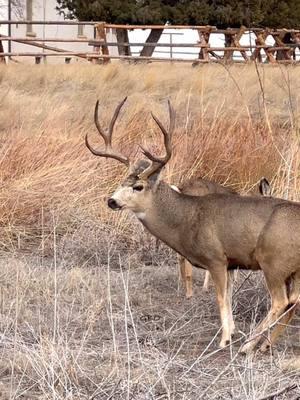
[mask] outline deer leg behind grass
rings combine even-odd
[[[299,301],[300,287],[300,272],[299,261],[300,255],[299,248],[300,226],[300,221],[299,204],[285,203],[275,208],[275,209],[264,229],[261,233],[256,246],[255,256],[265,276],[266,282],[271,298],[271,308],[267,316],[256,329],[254,332],[254,340],[246,344],[242,349],[243,352],[251,351],[260,340],[259,336],[273,324],[274,326],[278,322],[288,323],[294,315],[296,306]],[[275,342],[279,335],[284,329],[284,325],[276,325],[270,337],[271,343]],[[263,352],[270,346],[270,340],[266,340],[262,347]],[[287,283],[290,279],[292,285],[289,292]]]
[[[232,301],[234,282],[236,281],[237,277],[237,270],[232,270],[234,271],[229,271],[227,274],[227,300],[229,312],[229,319],[231,336],[233,336],[233,335],[235,331],[235,325],[233,317],[232,305]]]
[[[193,295],[192,271],[192,265],[183,257],[179,255],[178,254],[178,258],[180,269],[180,273],[182,282],[185,287],[186,291],[186,298],[191,298]]]
[[[263,343],[261,347],[261,351],[264,352],[277,341],[278,337],[283,333],[286,327],[293,317],[300,303],[300,271],[297,271],[293,277],[292,275],[292,287],[288,297],[289,301],[288,307],[291,308],[285,312],[284,315],[276,325],[271,333],[270,338],[266,339]]]
[[[209,271],[206,271],[205,273],[204,284],[203,282],[203,287],[202,287],[205,292],[207,292],[209,288],[210,275]]]
[[[274,282],[274,277],[271,277],[265,274],[266,280],[267,285],[269,290],[272,302],[270,310],[267,315],[263,320],[256,328],[253,332],[248,342],[242,347],[241,352],[244,353],[248,353],[252,352],[261,339],[263,332],[269,328],[273,323],[279,319],[281,315],[285,312],[289,302],[287,294],[287,288],[284,280],[278,279]],[[262,350],[266,349],[264,347]]]
[[[202,287],[204,291],[208,291],[210,279],[210,272],[208,271],[206,271],[204,280],[203,287]],[[228,272],[230,274],[230,278],[232,282],[237,282],[238,280],[238,269],[234,270],[232,270]]]

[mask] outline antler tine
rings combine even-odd
[[[127,95],[119,104],[115,110],[114,114],[109,125],[109,129],[108,134],[111,139],[111,137],[113,132],[114,126],[120,112],[120,111],[127,99]]]
[[[158,161],[158,157],[153,156],[152,154],[141,145],[139,146],[142,150],[142,154],[146,156],[147,158],[153,162],[157,162]]]
[[[99,111],[98,113],[99,105],[99,100],[97,100],[96,103],[94,111],[94,122],[100,135],[102,136],[104,140],[106,145],[107,145],[107,140],[108,138],[106,133],[102,128],[99,121]]]
[[[170,121],[169,130],[169,135],[172,137],[175,127],[176,113],[174,109],[171,104],[170,100],[168,100],[169,116]]]
[[[159,119],[152,113],[150,114],[160,129],[163,134],[164,138],[164,144],[166,151],[166,155],[160,158],[153,155],[147,150],[141,146],[143,154],[153,163],[139,176],[141,176],[146,179],[163,167],[170,159],[172,154],[172,148],[171,141],[172,135],[174,131],[175,125],[175,111],[172,106],[168,99],[169,116],[170,120],[169,126],[169,130],[167,131]]]
[[[117,119],[121,109],[127,98],[126,96],[119,104],[115,110],[114,114],[111,120],[109,127],[108,132],[105,132],[100,125],[98,115],[99,101],[98,99],[95,106],[94,115],[94,121],[98,131],[101,136],[104,140],[105,144],[105,151],[99,150],[95,150],[90,144],[88,140],[88,134],[86,134],[85,139],[85,143],[88,149],[96,156],[112,158],[123,163],[128,166],[130,165],[130,161],[128,157],[126,157],[117,151],[113,150],[111,142],[112,140],[112,135],[115,123]]]

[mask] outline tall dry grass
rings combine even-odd
[[[0,172],[1,181],[0,204],[1,231],[0,240],[5,248],[19,247],[24,248],[31,243],[41,246],[51,229],[53,213],[58,214],[62,232],[89,216],[125,227],[127,218],[110,216],[103,201],[125,172],[123,167],[116,162],[97,159],[86,150],[83,138],[88,131],[95,142],[100,145],[93,123],[93,111],[95,100],[100,99],[102,122],[107,124],[115,106],[124,96],[129,96],[115,133],[115,144],[126,153],[138,157],[138,144],[143,143],[160,152],[161,137],[150,117],[150,109],[167,122],[166,100],[170,98],[177,112],[177,123],[174,141],[174,156],[165,174],[167,180],[174,182],[196,175],[204,176],[246,191],[252,188],[262,175],[271,180],[277,194],[297,199],[299,195],[299,91],[300,81],[298,70],[292,67],[259,67],[259,74],[253,66],[234,66],[229,69],[221,66],[206,66],[192,69],[188,66],[177,66],[112,64],[107,66],[96,67],[80,65],[72,66],[33,66],[11,65],[0,69],[0,113],[1,147]]]

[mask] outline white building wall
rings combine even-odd
[[[90,25],[84,25],[81,32],[77,25],[32,25],[32,32],[28,32],[28,28],[27,25],[15,24],[17,25],[11,25],[11,36],[21,38],[29,37],[34,39],[35,37],[38,38],[74,39],[79,38],[86,39],[94,39],[94,26]],[[32,21],[64,21],[63,16],[59,14],[55,8],[57,4],[55,0],[32,0]],[[68,51],[85,53],[93,51],[93,47],[88,45],[88,43],[47,42],[45,45],[58,48]],[[32,52],[41,53],[54,52],[26,44],[11,42],[11,52]],[[65,62],[65,57],[55,57],[51,56],[44,59],[45,62],[50,63],[54,63]],[[107,37],[107,41],[116,41],[116,37],[112,32],[108,32]],[[33,57],[22,58],[22,62],[26,62],[35,63],[35,58]],[[26,0],[23,0],[23,11],[24,19],[26,19]],[[114,47],[109,49],[111,54],[116,54],[118,48]],[[82,61],[84,60],[81,58],[72,58],[71,62]]]
[[[8,18],[8,5],[7,1],[9,0],[0,0],[0,19],[3,20],[7,20]],[[0,34],[4,35],[8,35],[8,26],[6,25],[0,25]],[[7,51],[8,47],[7,44],[8,43],[3,41],[2,43],[4,48],[4,51]]]

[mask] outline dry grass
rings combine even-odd
[[[1,175],[1,225],[5,227],[0,235],[3,246],[27,248],[30,241],[41,246],[52,223],[53,213],[59,213],[59,229],[65,230],[88,216],[98,217],[110,223],[111,216],[102,200],[116,184],[124,170],[115,162],[95,159],[87,152],[83,143],[84,133],[95,131],[92,114],[96,97],[103,103],[102,119],[107,123],[116,103],[127,94],[129,98],[116,133],[116,141],[124,151],[134,156],[137,152],[139,143],[144,142],[155,148],[159,148],[160,136],[151,120],[149,110],[153,111],[164,118],[166,99],[171,99],[177,111],[177,128],[174,140],[175,154],[167,173],[167,179],[174,181],[199,174],[247,191],[264,175],[271,179],[279,195],[288,193],[290,198],[297,198],[299,193],[298,110],[298,96],[300,80],[297,76],[297,69],[265,68],[260,71],[264,89],[263,97],[255,69],[247,66],[233,68],[228,71],[220,66],[212,66],[203,68],[151,66],[125,66],[115,64],[107,67],[73,66],[32,67],[12,66],[0,70],[1,90],[0,127],[2,135],[0,167]],[[122,217],[122,228],[126,217]],[[113,222],[120,223],[119,217]]]
[[[274,356],[243,358],[237,355],[240,339],[230,349],[216,352],[219,318],[212,293],[204,294],[198,286],[193,301],[187,303],[178,287],[174,253],[162,246],[157,253],[154,242],[131,216],[109,212],[104,200],[126,172],[117,162],[94,159],[83,145],[83,136],[89,131],[96,144],[97,138],[93,124],[93,109],[96,98],[100,98],[102,119],[106,124],[116,104],[125,94],[129,97],[116,130],[115,144],[129,155],[138,157],[138,144],[143,143],[159,151],[161,138],[149,116],[150,109],[166,121],[166,99],[170,98],[177,112],[174,156],[164,178],[175,183],[190,176],[202,175],[243,191],[252,190],[262,175],[270,179],[277,195],[298,200],[300,190],[299,113],[300,79],[298,68],[268,67],[233,66],[229,69],[219,66],[204,67],[113,64],[105,67],[87,66],[28,66],[14,65],[0,68],[0,119],[1,141],[0,176],[0,237],[3,253],[1,264],[1,299],[0,398],[61,399],[254,399],[297,381],[297,372],[282,372],[281,363],[292,354],[299,355],[299,317],[281,341]],[[235,310],[240,330],[246,335],[268,306],[260,274],[253,274],[242,286],[235,297]],[[296,397],[297,388],[279,398]]]

